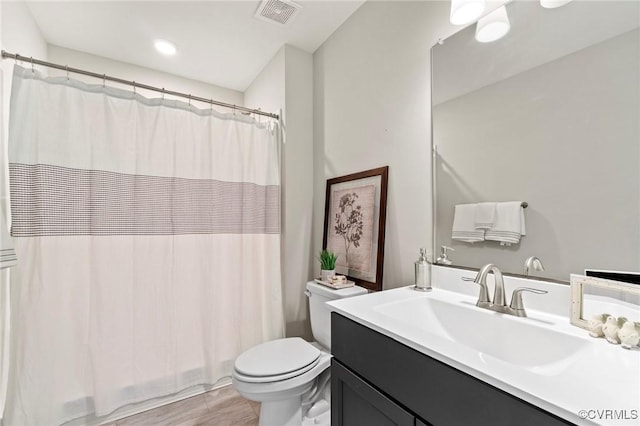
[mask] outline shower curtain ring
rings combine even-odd
[[[210,103],[210,110],[213,110],[213,98],[211,98]]]
[[[134,81],[132,81],[133,85],[133,92],[135,96],[136,93],[136,82]]]
[[[33,58],[31,55],[31,68],[33,74],[35,72],[34,67]]]
[[[166,99],[165,98],[165,89],[163,86],[162,91],[162,100]]]
[[[188,105],[191,106],[191,94],[189,94],[188,97]]]
[[[68,65],[65,65],[65,68],[67,80],[69,80],[69,74]]]
[[[106,84],[106,74],[103,74],[103,88],[105,88]]]

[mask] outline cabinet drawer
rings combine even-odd
[[[338,362],[332,359],[331,374],[331,422],[332,426],[414,426],[414,416],[399,406],[361,379],[348,370]]]
[[[556,426],[572,424],[484,382],[419,352],[373,330],[363,326],[334,312],[332,316],[332,353],[336,359],[380,390],[402,404],[418,416],[435,426],[465,425],[486,426]]]

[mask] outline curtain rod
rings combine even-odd
[[[252,109],[223,102],[182,93],[168,90],[119,78],[70,67],[66,65],[61,65],[28,57],[23,56],[19,54],[14,54],[1,50],[2,59],[13,59],[29,63],[32,65],[39,65],[74,73],[114,82],[161,93],[181,97],[214,105],[229,108],[240,111],[247,114],[253,114],[265,116],[279,120],[279,115],[262,111],[257,109]]]

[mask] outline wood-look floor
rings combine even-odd
[[[212,391],[134,415],[102,426],[202,426],[206,425],[217,426],[257,426],[260,407],[259,403],[247,400],[240,396],[231,385]]]

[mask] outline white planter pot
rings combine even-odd
[[[335,269],[331,270],[321,270],[321,280],[324,282],[330,282],[331,277],[335,276]]]

